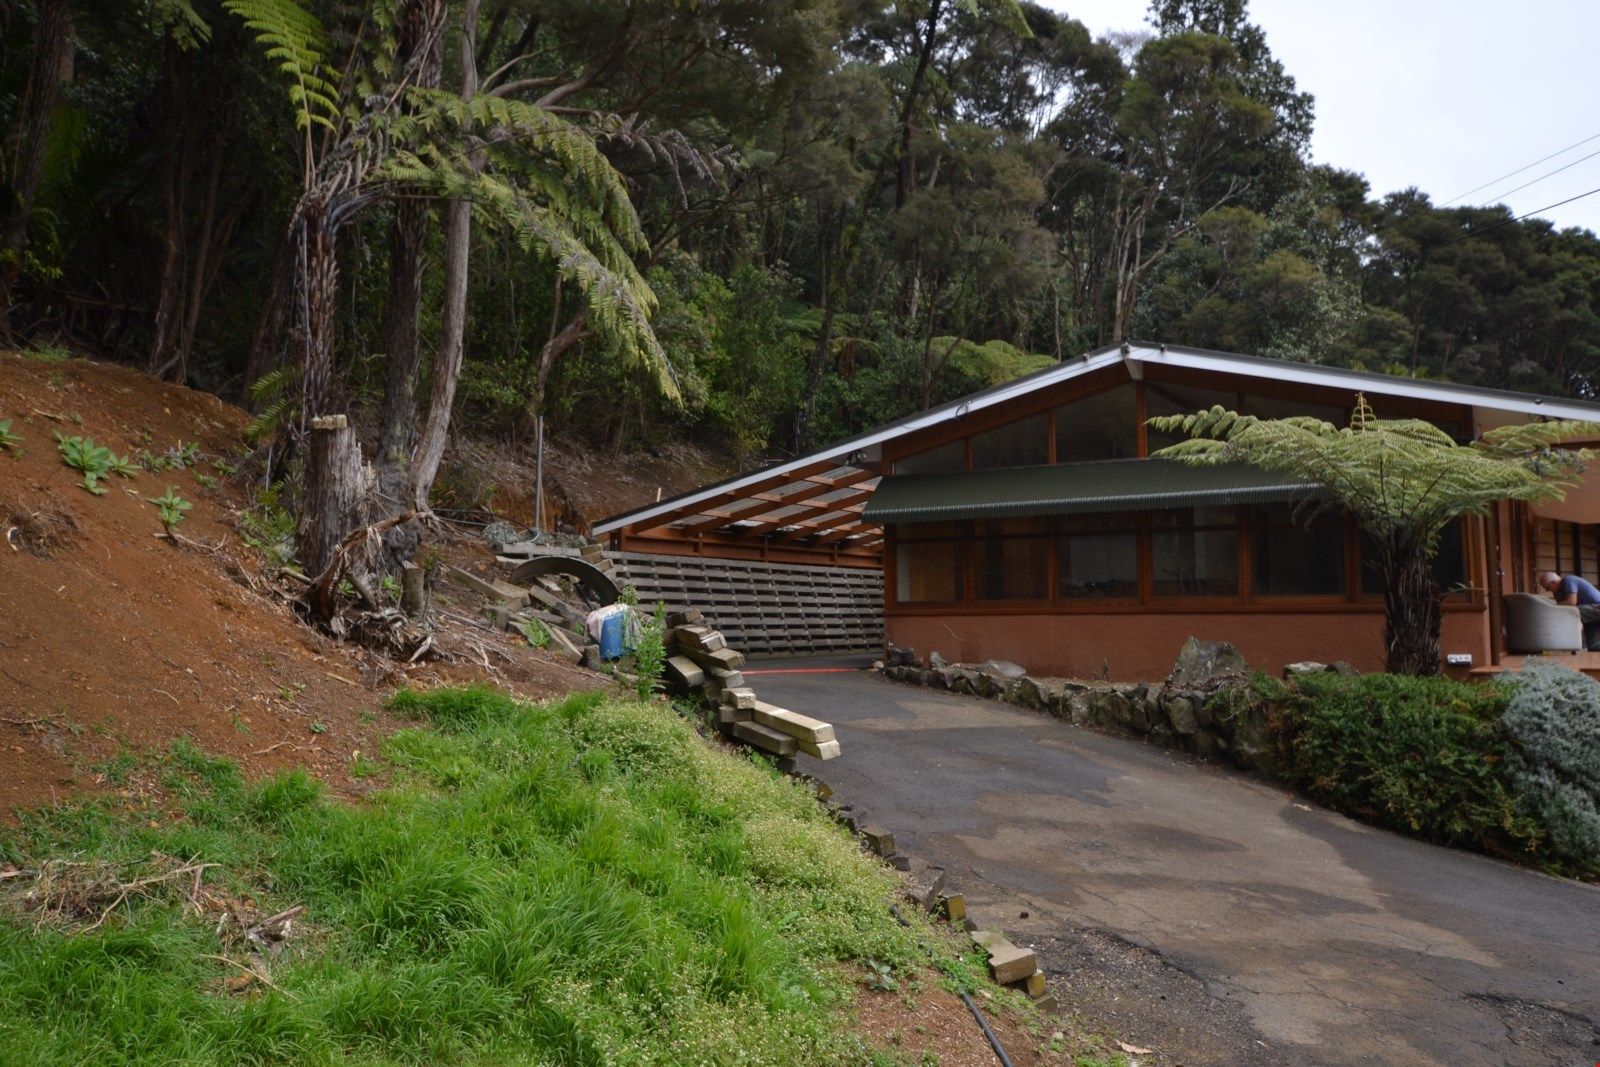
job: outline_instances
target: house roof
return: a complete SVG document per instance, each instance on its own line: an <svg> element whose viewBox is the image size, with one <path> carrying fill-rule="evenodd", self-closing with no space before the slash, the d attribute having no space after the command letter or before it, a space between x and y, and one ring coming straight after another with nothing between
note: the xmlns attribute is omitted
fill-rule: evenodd
<svg viewBox="0 0 1600 1067"><path fill-rule="evenodd" d="M918 522L1050 514L1079 514L1141 509L1284 502L1304 499L1315 492L1315 485L1243 464L1194 466L1167 460L1123 459L941 474L896 476L885 481L868 503L862 517L878 522Z"/></svg>
<svg viewBox="0 0 1600 1067"><path fill-rule="evenodd" d="M1132 380L1142 379L1147 366L1167 366L1366 393L1372 397L1398 397L1464 406L1500 421L1539 417L1600 420L1600 404L1315 365L1182 346L1131 342L1100 348L1034 373L891 422L808 453L603 520L594 526L596 536L619 531L669 530L674 537L710 533L753 540L779 541L799 547L876 551L881 539L880 526L866 508L878 486L884 443L1096 371L1123 366Z"/></svg>

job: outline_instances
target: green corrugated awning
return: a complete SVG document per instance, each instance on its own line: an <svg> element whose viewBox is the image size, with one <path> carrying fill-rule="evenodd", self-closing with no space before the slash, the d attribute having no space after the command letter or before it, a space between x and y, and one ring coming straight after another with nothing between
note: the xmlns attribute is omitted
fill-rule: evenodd
<svg viewBox="0 0 1600 1067"><path fill-rule="evenodd" d="M881 523L1067 514L1296 501L1314 495L1315 485L1248 465L1194 466L1162 459L1132 459L925 475L906 475L885 477L864 509L863 519Z"/></svg>

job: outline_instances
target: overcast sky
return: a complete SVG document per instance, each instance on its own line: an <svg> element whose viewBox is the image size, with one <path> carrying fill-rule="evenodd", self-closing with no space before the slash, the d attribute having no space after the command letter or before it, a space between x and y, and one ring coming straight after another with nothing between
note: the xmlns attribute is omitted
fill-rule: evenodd
<svg viewBox="0 0 1600 1067"><path fill-rule="evenodd" d="M1600 34L1600 4L1593 0L1355 0L1251 0L1251 19L1263 27L1270 47L1302 89L1315 95L1314 159L1365 174L1376 197L1414 184L1440 204L1592 136L1590 142L1470 195L1462 203L1504 203L1520 215L1600 186L1600 171L1600 149ZM1109 30L1145 29L1146 0L1041 0L1085 24L1097 36ZM1539 214L1560 226L1585 226L1600 233L1600 193ZM1516 192L1515 187L1571 162L1574 166Z"/></svg>

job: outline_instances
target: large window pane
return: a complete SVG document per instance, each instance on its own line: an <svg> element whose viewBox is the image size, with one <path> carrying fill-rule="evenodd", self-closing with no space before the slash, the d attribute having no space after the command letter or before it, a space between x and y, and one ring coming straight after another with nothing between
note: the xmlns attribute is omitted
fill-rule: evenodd
<svg viewBox="0 0 1600 1067"><path fill-rule="evenodd" d="M965 440L956 440L945 445L921 452L895 461L895 474L930 474L949 473L965 469Z"/></svg>
<svg viewBox="0 0 1600 1067"><path fill-rule="evenodd" d="M1137 404L1134 384L1128 383L1058 408L1055 413L1056 462L1073 462L1137 457Z"/></svg>
<svg viewBox="0 0 1600 1067"><path fill-rule="evenodd" d="M1458 521L1449 525L1441 534L1433 568L1434 579L1446 594L1466 584L1463 524ZM1386 590L1383 578L1377 567L1378 554L1369 535L1363 530L1360 535L1361 593L1371 596L1383 596Z"/></svg>
<svg viewBox="0 0 1600 1067"><path fill-rule="evenodd" d="M1253 591L1255 596L1300 596L1339 595L1345 592L1345 550L1343 512L1322 514L1309 528L1297 518L1292 504L1253 509Z"/></svg>
<svg viewBox="0 0 1600 1067"><path fill-rule="evenodd" d="M1187 415L1219 405L1227 409L1238 407L1238 396L1235 392L1179 385L1161 382L1146 381L1146 418L1178 414ZM1163 434L1147 427L1147 446L1150 453L1188 438L1183 433Z"/></svg>
<svg viewBox="0 0 1600 1067"><path fill-rule="evenodd" d="M973 470L1038 465L1048 462L1048 423L1046 414L1041 414L1010 423L971 437Z"/></svg>
<svg viewBox="0 0 1600 1067"><path fill-rule="evenodd" d="M1015 536L1011 537L981 537L976 543L977 557L975 598L985 600L1023 600L1044 599L1047 595L1047 562L1048 540L1042 536Z"/></svg>
<svg viewBox="0 0 1600 1067"><path fill-rule="evenodd" d="M1138 532L1131 530L1063 534L1058 542L1058 593L1064 599L1133 598L1138 596Z"/></svg>
<svg viewBox="0 0 1600 1067"><path fill-rule="evenodd" d="M904 603L960 601L964 598L964 545L958 542L911 542L898 544L896 550L896 600Z"/></svg>
<svg viewBox="0 0 1600 1067"><path fill-rule="evenodd" d="M1153 592L1158 597L1236 596L1238 592L1238 534L1234 508L1207 508L1203 509L1169 509L1156 513L1151 540ZM1229 526L1213 525L1229 521Z"/></svg>

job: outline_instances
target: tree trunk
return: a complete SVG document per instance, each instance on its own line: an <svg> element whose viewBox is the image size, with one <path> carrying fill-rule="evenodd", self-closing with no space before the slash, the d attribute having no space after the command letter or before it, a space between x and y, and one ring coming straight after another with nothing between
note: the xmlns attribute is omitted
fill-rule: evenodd
<svg viewBox="0 0 1600 1067"><path fill-rule="evenodd" d="M337 308L338 278L337 238L330 223L327 204L312 204L304 211L299 228L297 278L297 346L301 354L301 427L326 408L333 378L333 335Z"/></svg>
<svg viewBox="0 0 1600 1067"><path fill-rule="evenodd" d="M1439 674L1442 616L1442 591L1433 577L1432 565L1433 555L1424 541L1405 534L1392 534L1379 540L1379 566L1385 581L1385 625L1386 671L1394 674L1431 676Z"/></svg>
<svg viewBox="0 0 1600 1067"><path fill-rule="evenodd" d="M21 270L29 221L44 170L50 128L62 87L71 76L72 6L65 0L38 0L31 66L15 113L16 120L5 148L5 174L12 193L12 205L0 228L0 327L12 303L11 290Z"/></svg>
<svg viewBox="0 0 1600 1067"><path fill-rule="evenodd" d="M419 318L423 272L423 256L430 213L425 199L407 196L403 190L395 205L391 230L388 297L385 328L385 377L376 460L379 490L390 510L404 508L410 482L410 460L417 418L415 388L420 363ZM413 82L421 88L438 88L442 72L442 32L447 13L443 0L410 0L401 7L398 17L397 63L414 68Z"/></svg>
<svg viewBox="0 0 1600 1067"><path fill-rule="evenodd" d="M193 145L192 127L183 122L186 90L183 77L183 60L177 43L169 33L164 41L166 96L164 127L162 198L163 210L161 259L146 372L159 380L165 380L176 362L174 356L180 329L186 271L184 267L185 224L188 208L188 189L192 165Z"/></svg>
<svg viewBox="0 0 1600 1067"><path fill-rule="evenodd" d="M379 490L392 508L404 508L410 476L410 458L417 416L415 389L420 362L419 327L424 245L428 220L428 206L420 199L402 198L396 205L391 231L389 287L385 332L385 377L376 460Z"/></svg>
<svg viewBox="0 0 1600 1067"><path fill-rule="evenodd" d="M298 535L300 559L309 575L319 575L332 559L339 544L348 533L366 521L363 507L366 491L363 481L361 449L344 415L314 416L310 421L306 453L306 492Z"/></svg>
<svg viewBox="0 0 1600 1067"><path fill-rule="evenodd" d="M429 407L413 460L411 499L418 510L427 510L429 497L446 445L454 398L464 358L464 336L471 230L471 204L463 199L449 202L445 210L444 297L440 344L434 360ZM461 96L469 101L477 93L476 32L480 0L465 0L459 53L462 67Z"/></svg>
<svg viewBox="0 0 1600 1067"><path fill-rule="evenodd" d="M250 401L250 388L280 363L280 339L288 309L288 296L295 266L296 238L293 234L280 238L250 344L244 376L239 388L239 399L243 402Z"/></svg>

